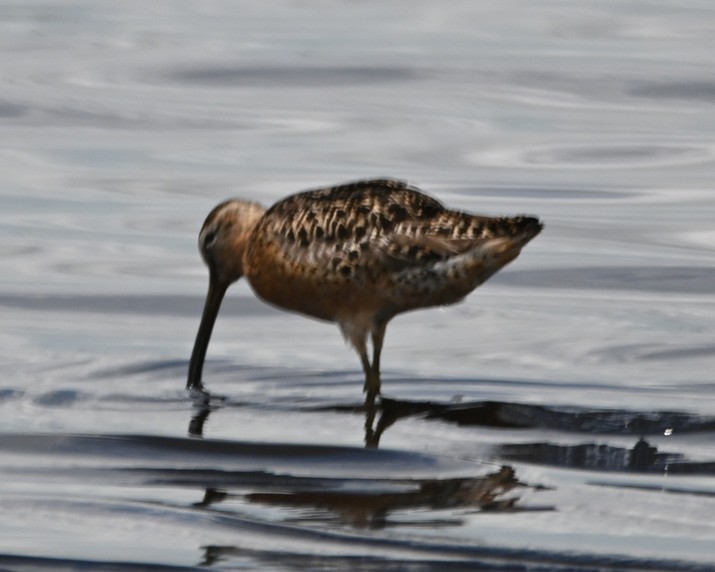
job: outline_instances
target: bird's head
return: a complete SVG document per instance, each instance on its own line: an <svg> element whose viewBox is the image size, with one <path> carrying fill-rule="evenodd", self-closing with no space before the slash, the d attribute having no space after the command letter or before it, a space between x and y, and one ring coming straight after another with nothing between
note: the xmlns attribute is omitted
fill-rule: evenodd
<svg viewBox="0 0 715 572"><path fill-rule="evenodd" d="M201 377L206 352L216 318L228 286L243 276L243 257L250 240L251 233L266 209L256 203L238 200L230 200L217 205L208 215L199 234L199 249L203 258L209 269L209 286L201 322L197 334L189 366L187 388L202 389Z"/></svg>
<svg viewBox="0 0 715 572"><path fill-rule="evenodd" d="M256 224L265 211L261 205L251 202L232 199L217 205L208 215L199 234L198 246L203 259L209 268L211 281L215 280L226 287L243 276L243 256L248 244L249 238Z"/></svg>

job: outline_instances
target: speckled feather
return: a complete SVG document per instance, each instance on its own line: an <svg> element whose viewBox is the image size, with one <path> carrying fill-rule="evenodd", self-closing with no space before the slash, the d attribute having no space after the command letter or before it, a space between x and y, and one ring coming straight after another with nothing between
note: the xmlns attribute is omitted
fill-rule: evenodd
<svg viewBox="0 0 715 572"><path fill-rule="evenodd" d="M412 309L456 302L517 255L521 247L541 229L536 219L526 217L498 218L482 217L445 209L441 203L398 180L368 180L295 194L276 203L261 218L252 234L244 261L246 275L259 296L281 307L340 323L361 321L358 331L370 331L370 324L376 320L385 321L397 314Z"/></svg>

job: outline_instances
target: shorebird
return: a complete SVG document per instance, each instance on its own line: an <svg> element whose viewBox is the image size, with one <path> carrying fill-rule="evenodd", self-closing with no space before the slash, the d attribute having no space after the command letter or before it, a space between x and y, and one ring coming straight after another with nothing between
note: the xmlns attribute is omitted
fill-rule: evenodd
<svg viewBox="0 0 715 572"><path fill-rule="evenodd" d="M446 209L441 203L400 180L378 178L301 192L284 198L267 209L254 202L230 199L216 206L208 215L199 234L199 250L209 270L209 288L188 371L187 388L203 391L202 370L212 329L228 286L245 276L258 297L279 308L338 324L343 336L357 350L365 376L364 390L371 404L380 391L380 357L387 324L394 316L407 311L456 303L517 256L523 247L543 229L537 218L526 216L494 218ZM372 344L372 360L368 356L368 336Z"/></svg>

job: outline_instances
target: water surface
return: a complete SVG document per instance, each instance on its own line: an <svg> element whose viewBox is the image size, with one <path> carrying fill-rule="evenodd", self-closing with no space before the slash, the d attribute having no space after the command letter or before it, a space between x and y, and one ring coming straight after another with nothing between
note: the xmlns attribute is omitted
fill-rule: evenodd
<svg viewBox="0 0 715 572"><path fill-rule="evenodd" d="M2 365L0 404L0 566L9 569L294 569L713 570L715 560L715 372L714 90L715 10L707 3L460 2L325 3L171 2L102 4L83 2L1 2L0 184ZM515 262L459 306L400 316L389 326L383 358L384 400L366 449L359 363L335 327L277 311L258 302L244 283L233 287L223 309L209 350L205 382L221 399L202 407L183 391L187 365L208 279L195 245L204 216L219 201L234 195L268 203L302 189L376 175L405 178L453 207L489 214L537 213L547 226Z"/></svg>

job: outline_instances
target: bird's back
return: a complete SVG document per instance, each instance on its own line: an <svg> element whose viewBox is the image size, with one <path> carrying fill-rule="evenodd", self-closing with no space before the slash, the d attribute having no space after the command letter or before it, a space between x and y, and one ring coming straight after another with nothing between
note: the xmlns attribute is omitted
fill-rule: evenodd
<svg viewBox="0 0 715 572"><path fill-rule="evenodd" d="M376 319L387 320L402 311L456 302L518 255L520 249L542 229L538 220L530 217L493 218L447 210L441 203L400 181L379 179L363 181L295 194L280 201L267 210L253 231L244 259L246 275L257 294L267 301L283 308L331 321L364 320L366 324Z"/></svg>

